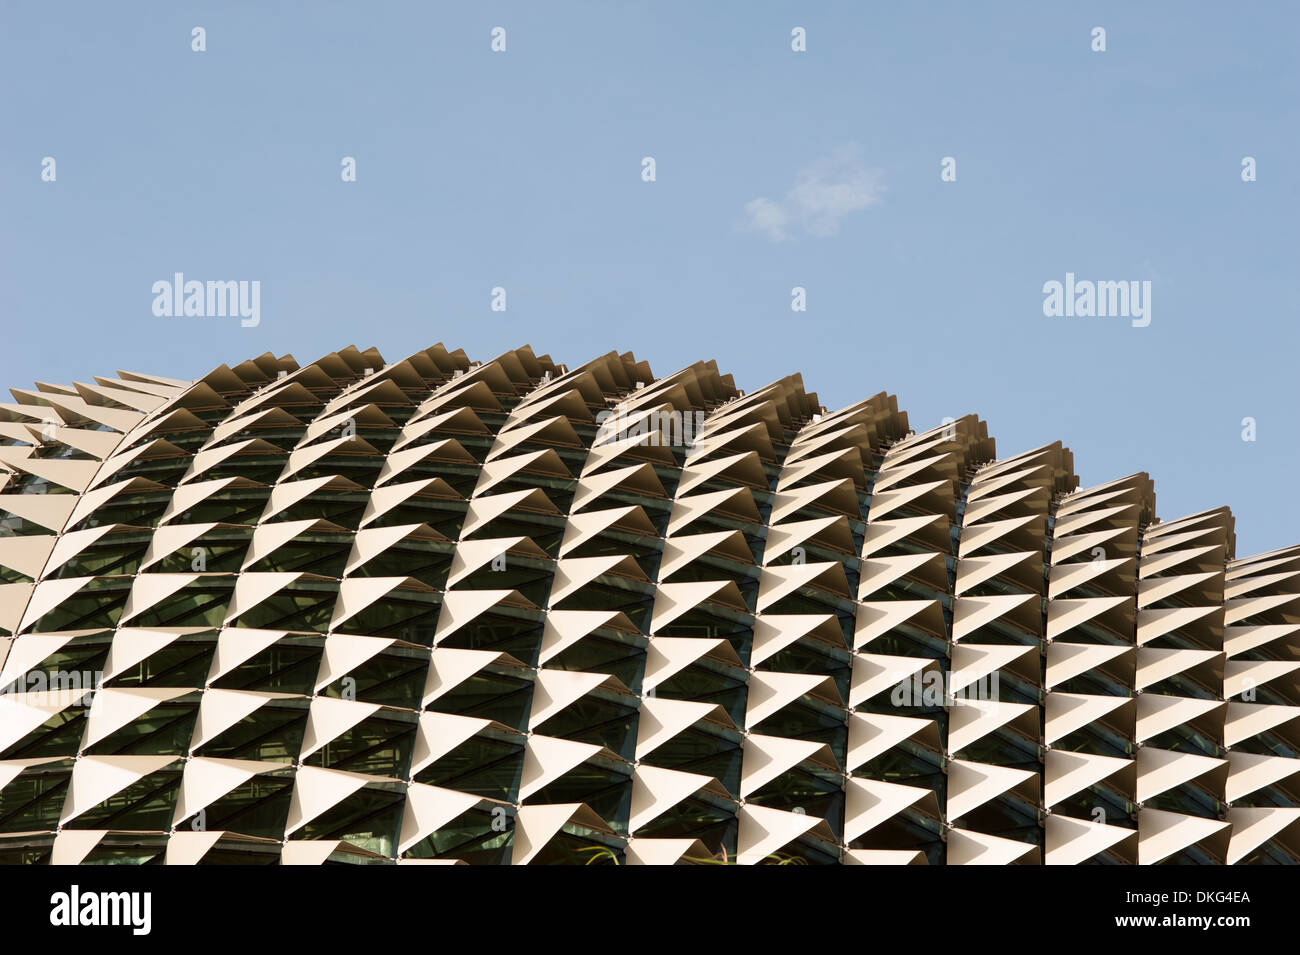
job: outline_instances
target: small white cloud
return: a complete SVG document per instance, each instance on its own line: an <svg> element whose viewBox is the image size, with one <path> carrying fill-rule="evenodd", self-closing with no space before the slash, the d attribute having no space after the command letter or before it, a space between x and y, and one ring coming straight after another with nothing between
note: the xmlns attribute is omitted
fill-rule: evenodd
<svg viewBox="0 0 1300 955"><path fill-rule="evenodd" d="M781 203L763 196L746 203L742 228L775 242L790 238L797 232L816 237L837 235L843 217L880 202L884 189L880 171L867 169L860 160L854 147L843 147L825 159L817 161L799 172L792 187Z"/></svg>
<svg viewBox="0 0 1300 955"><path fill-rule="evenodd" d="M787 228L789 221L789 217L785 209L781 204L764 197L760 197L748 202L745 207L745 223L747 228L773 241L781 241L788 238Z"/></svg>

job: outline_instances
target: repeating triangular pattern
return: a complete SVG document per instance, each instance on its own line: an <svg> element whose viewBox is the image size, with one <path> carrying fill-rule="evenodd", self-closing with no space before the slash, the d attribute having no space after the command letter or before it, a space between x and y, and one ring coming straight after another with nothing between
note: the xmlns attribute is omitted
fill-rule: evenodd
<svg viewBox="0 0 1300 955"><path fill-rule="evenodd" d="M0 410L0 862L628 864L869 864L1294 863L1300 851L1300 547L1238 560L1228 508L1160 522L1146 473L1080 491L1070 452L1058 442L1004 460L974 415L918 435L887 393L829 413L795 375L745 395L709 361L658 379L630 354L610 353L572 370L524 347L483 363L437 345L396 363L351 347L304 366L269 353L191 382L133 373L68 386L39 383Z"/></svg>

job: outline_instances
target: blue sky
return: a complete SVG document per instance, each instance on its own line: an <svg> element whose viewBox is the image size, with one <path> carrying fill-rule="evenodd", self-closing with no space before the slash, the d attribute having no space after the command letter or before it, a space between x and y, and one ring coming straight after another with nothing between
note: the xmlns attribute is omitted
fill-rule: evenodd
<svg viewBox="0 0 1300 955"><path fill-rule="evenodd" d="M1300 16L1290 5L961 3L231 3L142 5L128 18L116 4L6 1L0 21L0 299L0 384L82 380L122 368L186 377L269 350L306 362L345 345L376 346L392 361L439 340L482 360L526 343L572 366L612 348L634 351L660 374L712 357L748 391L796 370L832 409L883 389L896 393L918 431L973 411L985 418L1003 457L1062 438L1086 486L1144 469L1153 475L1162 518L1232 505L1242 555L1300 542L1300 512L1286 496L1299 463L1296 374L1300 72L1291 48ZM243 329L236 318L156 318L151 286L178 271L193 279L261 281L261 324ZM1152 320L1044 317L1042 286L1070 271L1081 279L1152 281ZM760 198L782 209L785 228L745 228ZM957 159L957 182L940 182L942 157ZM807 312L790 311L792 287L807 289ZM357 182L340 181L343 156L356 157ZM508 311L489 309L492 287L507 289ZM1241 181L1242 157L1256 157L1258 181ZM507 52L490 51L494 26L506 28ZM806 28L807 52L791 51L793 27ZM206 52L191 51L193 27L206 29ZM1093 27L1106 28L1106 52L1091 50ZM40 178L45 156L56 158L57 181ZM641 180L644 156L656 159L656 181ZM1244 417L1256 419L1257 440L1241 440Z"/></svg>

